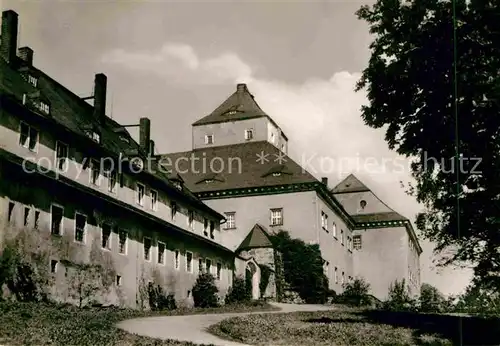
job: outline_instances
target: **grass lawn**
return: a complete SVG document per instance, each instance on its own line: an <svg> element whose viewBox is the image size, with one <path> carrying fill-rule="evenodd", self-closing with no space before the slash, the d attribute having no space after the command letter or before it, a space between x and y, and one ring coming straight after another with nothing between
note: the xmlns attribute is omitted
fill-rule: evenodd
<svg viewBox="0 0 500 346"><path fill-rule="evenodd" d="M131 318L162 315L203 314L216 313L262 311L274 310L274 307L266 303L255 303L251 305L236 305L207 309L180 309L172 311L158 312L144 312L114 308L97 308L79 309L73 306L61 305L51 305L28 303L0 302L0 345L31 345L35 346L48 345L73 346L83 345L102 346L106 345L127 346L164 345L187 346L195 344L184 342L180 342L172 340L164 341L130 334L115 327L116 322Z"/></svg>
<svg viewBox="0 0 500 346"><path fill-rule="evenodd" d="M437 336L421 335L415 330L409 328L395 327L385 324L373 323L354 310L340 311L305 312L281 314L253 315L227 319L209 328L209 332L226 339L254 345L285 345L289 346L316 345L349 345L370 346L385 345L389 346L418 345L453 345L450 341Z"/></svg>

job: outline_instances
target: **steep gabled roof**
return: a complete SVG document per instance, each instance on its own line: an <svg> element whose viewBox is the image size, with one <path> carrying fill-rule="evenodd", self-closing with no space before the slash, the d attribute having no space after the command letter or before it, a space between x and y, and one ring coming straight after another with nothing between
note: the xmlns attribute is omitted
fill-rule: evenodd
<svg viewBox="0 0 500 346"><path fill-rule="evenodd" d="M264 117L269 117L259 106L245 84L238 84L236 92L235 92L210 114L195 122L193 126L230 121L241 120Z"/></svg>
<svg viewBox="0 0 500 346"><path fill-rule="evenodd" d="M352 174L345 178L345 179L332 189L333 194L341 193L364 192L370 191L371 190L367 187L358 179Z"/></svg>
<svg viewBox="0 0 500 346"><path fill-rule="evenodd" d="M258 225L260 224L255 224L251 231L249 232L247 236L242 242L239 246L236 252L254 248L266 248L273 247L272 243L270 239L267 231L264 226Z"/></svg>

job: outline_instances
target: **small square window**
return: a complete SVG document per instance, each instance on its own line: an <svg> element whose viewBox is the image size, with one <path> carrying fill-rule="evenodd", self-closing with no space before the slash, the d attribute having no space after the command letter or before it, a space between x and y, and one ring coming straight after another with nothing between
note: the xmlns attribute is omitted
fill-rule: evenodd
<svg viewBox="0 0 500 346"><path fill-rule="evenodd" d="M50 114L50 106L46 103L42 101L42 102L39 103L39 108L42 112L46 114Z"/></svg>
<svg viewBox="0 0 500 346"><path fill-rule="evenodd" d="M283 225L283 209L281 208L277 209L271 209L271 226L274 226Z"/></svg>
<svg viewBox="0 0 500 346"><path fill-rule="evenodd" d="M205 144L208 144L209 145L214 143L214 136L212 135L205 135Z"/></svg>
<svg viewBox="0 0 500 346"><path fill-rule="evenodd" d="M226 229L234 229L236 228L235 219L235 212L227 212L225 213L226 219Z"/></svg>
<svg viewBox="0 0 500 346"><path fill-rule="evenodd" d="M252 129L248 129L246 130L245 131L245 140L252 140L253 138L253 131Z"/></svg>
<svg viewBox="0 0 500 346"><path fill-rule="evenodd" d="M28 82L35 87L37 86L37 80L38 82L37 78L31 75L28 75Z"/></svg>

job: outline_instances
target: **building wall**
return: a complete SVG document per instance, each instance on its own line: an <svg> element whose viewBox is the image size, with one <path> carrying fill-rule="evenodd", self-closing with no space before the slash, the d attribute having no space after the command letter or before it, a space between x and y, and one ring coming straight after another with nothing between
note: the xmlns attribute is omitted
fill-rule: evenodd
<svg viewBox="0 0 500 346"><path fill-rule="evenodd" d="M345 236L350 235L350 231L341 218L336 215L318 195L315 191L258 196L205 200L206 204L221 213L228 212L235 212L236 228L228 230L221 228L223 245L231 249L236 249L257 222L267 228L269 232L288 231L292 237L299 238L308 243L319 244L323 257L329 264L328 276L331 288L338 292L342 291L341 273L343 272L347 281L348 276L353 276L352 253L348 250L346 244L341 246L339 237L334 238L331 230L335 221L339 235L342 228L345 232ZM277 226L270 226L270 209L283 208L283 225ZM329 233L321 228L321 209L329 214ZM337 266L338 279L336 284L334 278L334 270Z"/></svg>
<svg viewBox="0 0 500 346"><path fill-rule="evenodd" d="M341 203L344 208L350 215L363 214L380 213L393 211L380 200L370 191L365 192L345 193L339 194L335 194L335 198ZM364 209L361 209L360 204L362 200L366 200L366 205Z"/></svg>
<svg viewBox="0 0 500 346"><path fill-rule="evenodd" d="M56 171L60 175L67 177L83 185L105 194L114 199L127 203L133 207L165 220L179 227L200 235L204 235L204 219L209 216L199 211L194 210L194 221L192 230L188 226L188 211L190 206L177 201L179 211L173 220L171 216L171 204L172 198L163 191L158 191L158 201L156 210L151 209L151 188L146 182L137 180L138 175L129 175L124 173L124 184L122 188L117 182L116 192L109 192L108 187L108 180L101 171L99 179L99 185L95 185L90 182L90 169L84 168L84 164L89 162L90 158L102 159L105 164L111 162L110 158L94 157L85 152L85 148L78 148L66 139L56 138L50 130L42 128L32 123L28 124L39 130L39 138L35 152L19 145L21 119L0 109L0 135L2 148L22 158L36 163L44 170ZM55 149L58 139L69 146L67 169L59 172L55 163ZM137 183L144 183L146 190L143 207L137 203ZM220 220L211 219L215 222L214 242L220 242Z"/></svg>
<svg viewBox="0 0 500 346"><path fill-rule="evenodd" d="M355 276L364 278L370 285L371 294L378 298L383 300L387 298L388 289L390 284L396 280L407 279L408 275L408 264L407 260L408 246L408 236L405 227L394 227L390 228L384 228L360 230L356 230L355 233L361 235L361 250L354 250L354 270Z"/></svg>
<svg viewBox="0 0 500 346"><path fill-rule="evenodd" d="M408 250L407 251L408 257L407 261L408 265L408 276L407 280L409 288L410 294L414 296L420 294L420 288L421 284L420 279L420 257L412 239L407 235L407 246Z"/></svg>
<svg viewBox="0 0 500 346"><path fill-rule="evenodd" d="M285 153L287 153L288 147L287 139L282 135L282 132L280 128L276 126L270 121L267 122L268 130L268 134L267 141L271 143L281 150Z"/></svg>
<svg viewBox="0 0 500 346"><path fill-rule="evenodd" d="M215 146L220 146L243 143L251 141L260 141L267 140L267 123L270 121L264 117L259 118L222 123L209 124L194 126L192 127L193 149ZM205 135L214 135L214 144L209 145L205 144ZM253 130L253 140L245 140L245 130L249 129Z"/></svg>
<svg viewBox="0 0 500 346"><path fill-rule="evenodd" d="M199 273L198 266L198 258L212 259L212 273L216 274L216 263L222 263L221 280L216 280L221 295L225 295L232 282L232 273L234 262L232 254L211 247L205 242L179 233L172 229L164 228L130 212L124 212L119 208L109 206L92 196L86 196L67 187L57 187L58 182L47 182L36 174L25 174L20 168L12 167L5 162L0 162L0 216L2 245L8 238L7 234L17 234L23 230L30 232L37 232L39 237L47 237L53 241L63 238L67 240L73 250L67 255L62 256L53 245L51 260L61 261L65 259L85 263L89 261L90 250L96 247L98 252L109 257L117 275L121 275L121 286L113 285L110 293L102 297L105 303L118 304L137 308L136 301L139 295L138 288L143 277L145 283L151 281L162 286L168 293L174 293L179 303L190 305L193 301L190 292ZM64 207L64 216L62 224L62 236L50 235L52 203ZM58 279L53 291L57 298L64 300L67 294L67 283L64 279L64 265L59 265L56 275ZM75 212L83 213L87 218L84 243L76 242L75 237ZM101 227L102 221L113 226L110 241L110 250L101 247ZM118 252L118 228L127 231L128 235L125 255ZM149 262L144 256L144 236L153 239ZM164 264L158 262L158 240L166 245ZM186 250L193 253L192 272L186 271ZM180 254L179 269L175 268L174 254L177 249ZM25 208L29 208L28 221L24 226ZM38 215L38 226L35 230L35 211ZM9 219L10 203L14 205ZM100 211L99 216L95 217L95 209Z"/></svg>

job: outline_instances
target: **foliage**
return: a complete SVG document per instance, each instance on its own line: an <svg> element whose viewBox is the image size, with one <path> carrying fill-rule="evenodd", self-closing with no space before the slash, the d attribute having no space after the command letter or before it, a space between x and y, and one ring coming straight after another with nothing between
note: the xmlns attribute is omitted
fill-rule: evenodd
<svg viewBox="0 0 500 346"><path fill-rule="evenodd" d="M303 241L299 239L292 239L286 231L282 231L270 237L275 247L282 255L282 259L285 282L289 285L291 290L298 292L301 298L307 303L325 303L328 297L329 288L328 287L328 279L324 273L324 260L322 259L320 250L317 244L308 245Z"/></svg>
<svg viewBox="0 0 500 346"><path fill-rule="evenodd" d="M405 346L416 345L453 345L448 340L412 329L392 326L387 324L372 323L369 319L355 311L351 312L336 310L335 311L305 312L251 315L230 318L209 327L209 331L224 338L245 344L262 345L281 345L285 346L320 345L324 346L333 345L372 346L393 345Z"/></svg>
<svg viewBox="0 0 500 346"><path fill-rule="evenodd" d="M155 286L152 282L148 286L148 291L149 305L152 311L156 311L169 310L173 310L177 308L175 299L173 294L169 294L165 293L160 285Z"/></svg>
<svg viewBox="0 0 500 346"><path fill-rule="evenodd" d="M411 298L408 292L406 282L404 278L400 281L397 280L390 284L389 289L388 298L383 304L383 309L391 311L410 311L415 309L415 302Z"/></svg>
<svg viewBox="0 0 500 346"><path fill-rule="evenodd" d="M421 286L419 300L419 311L424 312L442 312L446 311L445 299L443 295L439 291L436 287L426 283L423 283Z"/></svg>
<svg viewBox="0 0 500 346"><path fill-rule="evenodd" d="M270 277L272 272L270 267L264 264L259 264L260 269L261 273L260 282L259 284L260 296L263 297L265 296L266 290L268 286Z"/></svg>
<svg viewBox="0 0 500 346"><path fill-rule="evenodd" d="M198 277L193 287L192 292L194 302L194 306L203 308L214 307L218 306L218 298L217 294L219 289L216 287L214 277L209 273L201 273Z"/></svg>
<svg viewBox="0 0 500 346"><path fill-rule="evenodd" d="M444 255L440 265L473 263L475 277L485 284L500 288L500 261L498 223L500 186L497 181L500 162L498 145L500 124L498 95L500 90L500 60L498 36L500 32L500 1L434 0L406 1L394 0L379 0L372 6L363 6L356 15L368 23L375 40L371 44L371 57L356 90L367 90L369 105L362 107L362 118L369 127L386 129L386 140L390 148L407 157L413 157L412 174L417 183L408 190L426 209L417 219L417 226L429 240L436 243L435 251ZM455 5L456 16L452 13Z"/></svg>
<svg viewBox="0 0 500 346"><path fill-rule="evenodd" d="M360 278L356 278L351 282L345 284L343 293L341 295L340 300L345 303L350 305L359 306L370 305L369 292L370 286L364 279Z"/></svg>
<svg viewBox="0 0 500 346"><path fill-rule="evenodd" d="M458 299L455 308L456 312L481 315L491 315L500 316L500 295L497 291L483 288L472 283Z"/></svg>
<svg viewBox="0 0 500 346"><path fill-rule="evenodd" d="M146 304L148 300L148 287L149 287L144 276L144 268L141 268L141 275L139 276L138 283L138 287L136 297L136 303L140 310L144 310L146 308Z"/></svg>
<svg viewBox="0 0 500 346"><path fill-rule="evenodd" d="M78 307L81 308L91 301L100 290L100 286L102 267L98 265L87 263L74 263L67 261L62 261L66 268L68 280L70 288L70 296L78 301Z"/></svg>
<svg viewBox="0 0 500 346"><path fill-rule="evenodd" d="M247 283L246 280L241 277L234 277L233 282L233 286L230 287L227 294L225 298L225 304L231 304L243 302L247 302L251 300L251 293L250 288Z"/></svg>

